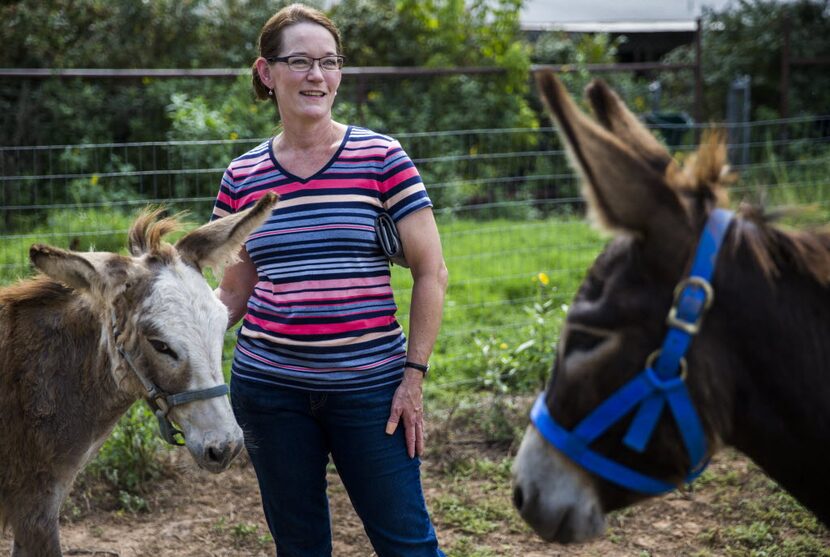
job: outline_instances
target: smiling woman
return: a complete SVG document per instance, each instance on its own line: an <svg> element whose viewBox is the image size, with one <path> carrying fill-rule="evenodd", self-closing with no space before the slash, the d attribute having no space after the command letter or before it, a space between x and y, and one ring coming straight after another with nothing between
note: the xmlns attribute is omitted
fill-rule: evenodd
<svg viewBox="0 0 830 557"><path fill-rule="evenodd" d="M422 383L440 324L447 276L431 202L417 170L397 140L362 128L333 121L331 112L340 82L344 59L338 30L323 13L296 3L279 11L264 26L259 41L259 54L252 67L254 89L261 100L273 99L282 123L282 132L231 162L221 182L212 218L235 214L272 190L280 195L281 203L264 225L250 236L236 264L228 269L217 292L229 309L231 326L244 316L232 365L232 400L258 480L265 512L279 555L330 556L332 549L325 469L330 454L378 555L442 556L421 490L419 455L424 449ZM373 226L379 214L387 213L397 225L413 277L409 339L398 324L388 263Z"/></svg>

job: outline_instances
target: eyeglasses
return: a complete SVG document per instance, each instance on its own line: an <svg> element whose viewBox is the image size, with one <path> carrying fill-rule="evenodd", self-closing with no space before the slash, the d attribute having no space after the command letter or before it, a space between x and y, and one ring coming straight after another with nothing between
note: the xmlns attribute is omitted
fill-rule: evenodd
<svg viewBox="0 0 830 557"><path fill-rule="evenodd" d="M316 58L306 56L295 55L293 56L265 58L269 63L282 62L287 64L290 70L297 72L307 72L312 68L315 61L318 61L321 69L325 71L336 71L342 68L344 61L344 56L338 55L332 55Z"/></svg>

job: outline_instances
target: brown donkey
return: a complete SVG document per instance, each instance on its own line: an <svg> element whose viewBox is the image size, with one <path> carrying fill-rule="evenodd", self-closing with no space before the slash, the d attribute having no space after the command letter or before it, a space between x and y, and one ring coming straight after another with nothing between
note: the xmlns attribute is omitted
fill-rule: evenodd
<svg viewBox="0 0 830 557"><path fill-rule="evenodd" d="M770 224L759 211L744 206L736 215L717 207L726 203L724 183L728 178L724 144L711 135L682 168L603 82L593 82L586 91L598 123L583 114L551 72L538 77L539 88L576 168L580 171L590 211L614 237L590 269L567 314L548 390L538 400L514 465L514 501L522 517L546 540L565 543L590 539L603 533L604 514L691 481L718 449L729 444L746 454L826 524L830 524L830 260L830 236L825 232L785 231Z"/></svg>
<svg viewBox="0 0 830 557"><path fill-rule="evenodd" d="M77 473L96 453L121 416L137 400L144 397L154 409L169 440L173 441L170 419L180 426L188 450L199 466L216 473L225 469L242 448L242 433L234 419L227 397L221 365L223 339L228 319L226 307L217 299L200 271L205 267L218 269L234 258L246 237L270 215L277 196L264 196L253 208L203 226L185 235L172 247L161 238L176 228L175 219L158 219L158 211L145 213L136 220L129 233L129 256L99 252L77 253L40 245L32 246L29 258L42 275L0 290L0 413L4 421L0 433L0 524L13 530L13 557L52 557L61 555L58 519L60 507Z"/></svg>

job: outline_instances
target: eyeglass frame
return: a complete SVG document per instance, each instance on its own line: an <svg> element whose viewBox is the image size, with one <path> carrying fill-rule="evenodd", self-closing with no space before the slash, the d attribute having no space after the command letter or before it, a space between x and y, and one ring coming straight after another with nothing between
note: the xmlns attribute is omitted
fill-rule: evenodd
<svg viewBox="0 0 830 557"><path fill-rule="evenodd" d="M314 62L316 61L321 70L329 72L341 70L345 61L345 57L341 55L328 55L318 58L302 55L288 55L290 56L274 57L266 57L265 59L270 63L283 62L288 66L290 70L298 73L310 71L314 66ZM309 68L304 70L294 70L288 61L293 58L301 58L312 61ZM335 69L327 69L323 67L321 61L328 58L335 58L339 63L339 67Z"/></svg>

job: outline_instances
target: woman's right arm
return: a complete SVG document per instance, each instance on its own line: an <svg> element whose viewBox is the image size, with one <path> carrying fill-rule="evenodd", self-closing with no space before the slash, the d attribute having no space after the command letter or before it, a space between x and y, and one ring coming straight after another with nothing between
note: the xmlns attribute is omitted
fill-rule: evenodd
<svg viewBox="0 0 830 557"><path fill-rule="evenodd" d="M222 303L228 308L229 316L228 329L234 326L245 314L248 300L251 295L258 280L258 275L254 264L244 247L240 251L238 261L226 268L222 279L215 293Z"/></svg>

